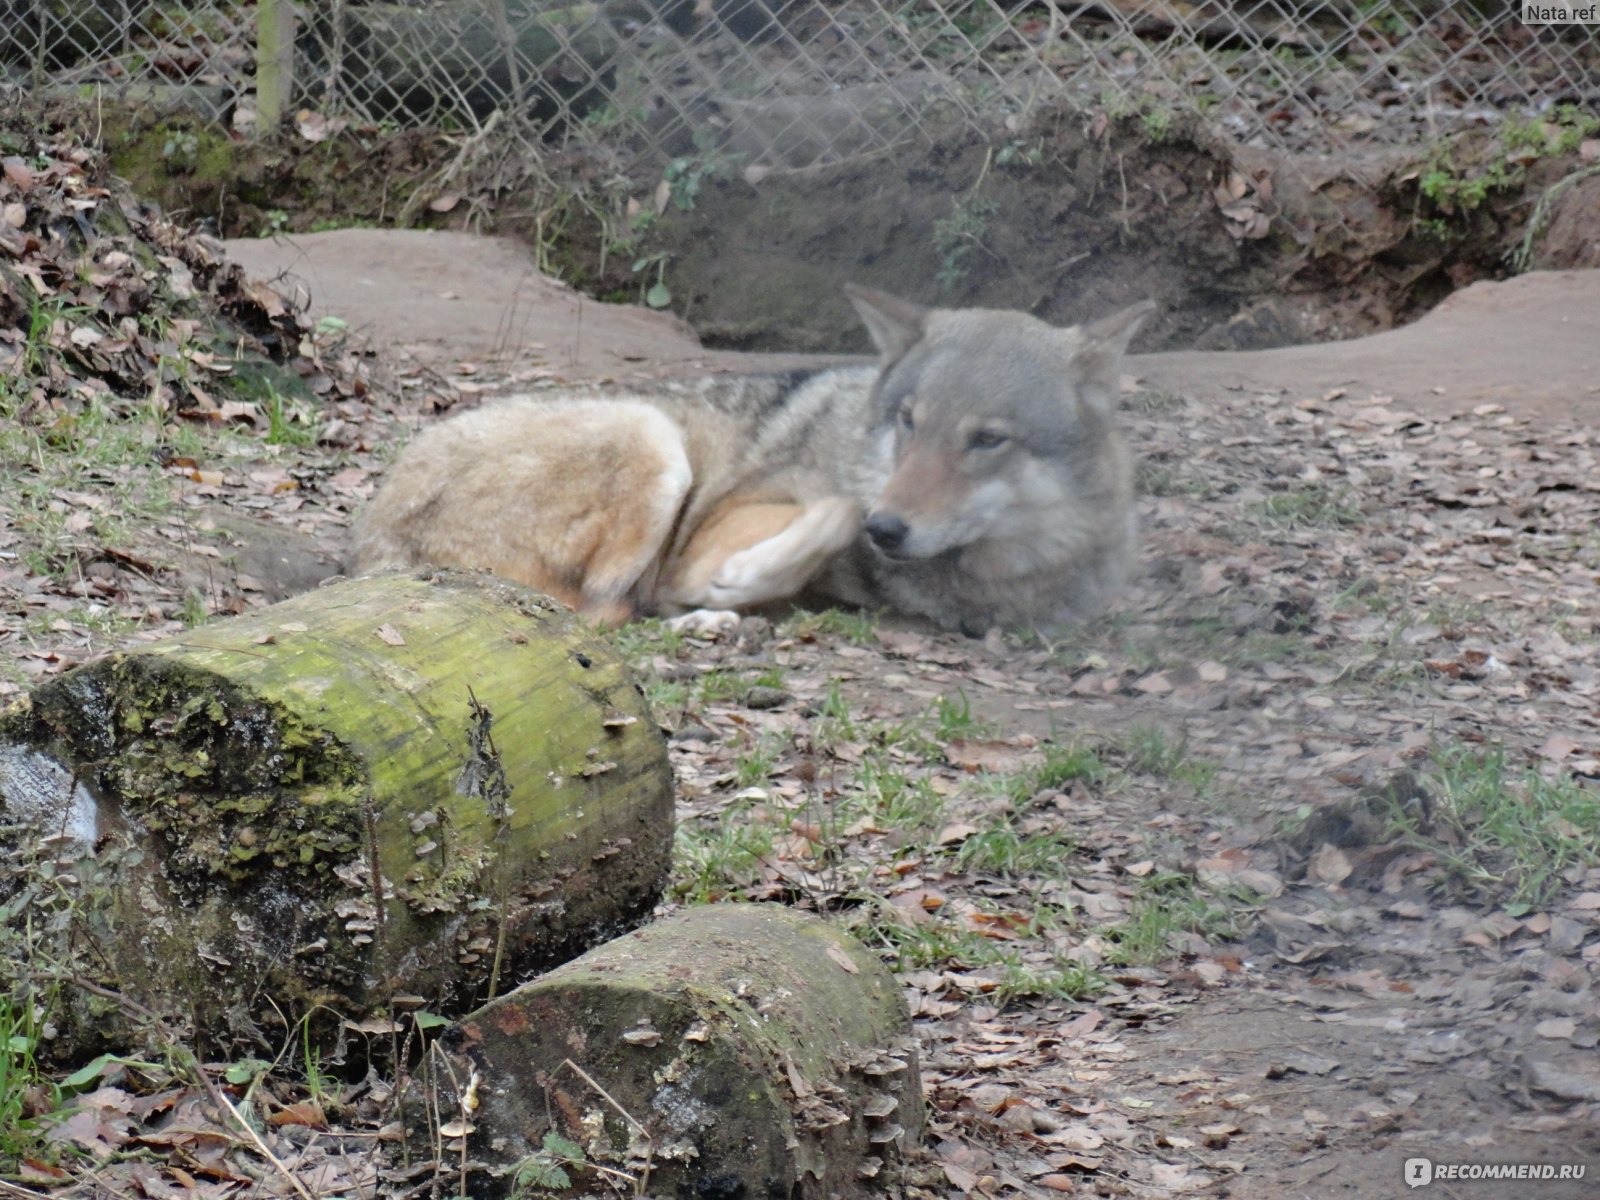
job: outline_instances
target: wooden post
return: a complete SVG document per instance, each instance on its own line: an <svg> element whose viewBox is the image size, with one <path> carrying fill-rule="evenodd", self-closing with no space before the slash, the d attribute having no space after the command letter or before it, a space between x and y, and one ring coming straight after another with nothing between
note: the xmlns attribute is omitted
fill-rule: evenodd
<svg viewBox="0 0 1600 1200"><path fill-rule="evenodd" d="M296 25L294 0L259 0L256 63L257 134L261 136L278 128L290 106L293 94L294 56Z"/></svg>

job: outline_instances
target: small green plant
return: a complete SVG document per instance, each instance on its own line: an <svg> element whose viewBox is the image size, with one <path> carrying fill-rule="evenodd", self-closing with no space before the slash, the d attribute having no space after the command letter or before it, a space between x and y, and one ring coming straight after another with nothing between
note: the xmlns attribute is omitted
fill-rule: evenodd
<svg viewBox="0 0 1600 1200"><path fill-rule="evenodd" d="M1357 6L1365 25L1376 32L1391 39L1400 40L1410 33L1410 24L1407 18L1397 9L1392 0L1361 0Z"/></svg>
<svg viewBox="0 0 1600 1200"><path fill-rule="evenodd" d="M628 623L611 636L618 650L624 657L642 667L648 665L648 659L655 656L671 659L677 658L687 643L686 635L670 626L666 621L657 617Z"/></svg>
<svg viewBox="0 0 1600 1200"><path fill-rule="evenodd" d="M679 823L677 829L671 890L675 898L687 904L707 904L740 897L756 879L762 863L773 857L773 826L749 819L753 804L742 800L731 805L714 820Z"/></svg>
<svg viewBox="0 0 1600 1200"><path fill-rule="evenodd" d="M692 211L698 198L706 172L704 162L695 158L680 157L671 161L662 173L669 190L669 199L672 206L683 211Z"/></svg>
<svg viewBox="0 0 1600 1200"><path fill-rule="evenodd" d="M873 615L862 611L833 608L813 613L804 613L792 619L787 628L789 635L804 638L830 636L841 637L852 644L867 645L873 643L876 621Z"/></svg>
<svg viewBox="0 0 1600 1200"><path fill-rule="evenodd" d="M1313 482L1296 490L1270 493L1249 507L1250 513L1264 524L1286 530L1343 528L1362 524L1363 516L1360 509L1350 501L1348 491Z"/></svg>
<svg viewBox="0 0 1600 1200"><path fill-rule="evenodd" d="M995 155L995 164L1000 167L1038 167L1043 161L1044 155L1041 147L1023 139L1013 139L999 148Z"/></svg>
<svg viewBox="0 0 1600 1200"><path fill-rule="evenodd" d="M742 675L736 671L720 669L712 669L699 676L696 687L700 700L705 703L723 703L734 700L742 695L747 689L747 685Z"/></svg>
<svg viewBox="0 0 1600 1200"><path fill-rule="evenodd" d="M1160 497L1186 496L1202 501L1212 499L1216 494L1214 486L1209 479L1189 474L1186 470L1165 466L1146 460L1139 464L1137 472L1137 487L1141 495Z"/></svg>
<svg viewBox="0 0 1600 1200"><path fill-rule="evenodd" d="M1135 111L1134 104L1123 91L1113 88L1103 88L1099 95L1099 108L1110 121L1117 121Z"/></svg>
<svg viewBox="0 0 1600 1200"><path fill-rule="evenodd" d="M1513 180L1504 163L1493 163L1480 174L1472 175L1458 172L1446 162L1431 168L1420 176L1418 186L1421 193L1443 211L1453 215L1471 211L1481 206L1493 189L1507 187Z"/></svg>
<svg viewBox="0 0 1600 1200"><path fill-rule="evenodd" d="M195 588L191 587L185 593L181 610L177 616L187 628L196 628L208 622L211 616L209 604L203 595Z"/></svg>
<svg viewBox="0 0 1600 1200"><path fill-rule="evenodd" d="M1031 773L1030 783L1033 794L1049 789L1058 789L1069 783L1077 781L1098 782L1105 776L1106 767L1095 747L1084 745L1052 745L1045 747L1044 761Z"/></svg>
<svg viewBox="0 0 1600 1200"><path fill-rule="evenodd" d="M856 773L854 794L846 802L851 807L861 806L882 826L902 831L931 830L944 821L945 801L926 778L913 774L888 751L877 749L863 756Z"/></svg>
<svg viewBox="0 0 1600 1200"><path fill-rule="evenodd" d="M36 1059L37 1039L27 1002L0 996L0 1172L12 1175L21 1159L38 1153L39 1129L29 1114L39 1108L37 1096L54 1090L39 1069Z"/></svg>
<svg viewBox="0 0 1600 1200"><path fill-rule="evenodd" d="M1439 626L1447 636L1455 638L1482 627L1489 617L1488 606L1480 599L1467 595L1448 595L1431 601L1424 610L1422 619L1425 623Z"/></svg>
<svg viewBox="0 0 1600 1200"><path fill-rule="evenodd" d="M1132 773L1189 784L1198 793L1204 793L1215 778L1218 768L1216 763L1192 757L1187 738L1182 736L1174 742L1162 728L1151 725L1132 725L1119 738L1120 749L1126 757L1126 768Z"/></svg>
<svg viewBox="0 0 1600 1200"><path fill-rule="evenodd" d="M1067 861L1077 848L1071 837L1055 832L1023 834L1011 823L971 835L961 844L954 857L958 870L1005 876L1033 875L1064 876Z"/></svg>
<svg viewBox="0 0 1600 1200"><path fill-rule="evenodd" d="M664 679L652 674L646 674L641 683L646 700L657 719L669 728L674 727L687 714L693 697L689 683L679 679Z"/></svg>
<svg viewBox="0 0 1600 1200"><path fill-rule="evenodd" d="M672 294L664 279L665 268L671 256L665 251L660 251L637 259L632 263L631 273L640 277L640 299L651 308L664 309L671 304ZM650 274L653 267L654 273L654 282L650 283Z"/></svg>
<svg viewBox="0 0 1600 1200"><path fill-rule="evenodd" d="M787 676L787 670L781 663L771 663L755 673L750 680L751 686L779 689L785 687Z"/></svg>
<svg viewBox="0 0 1600 1200"><path fill-rule="evenodd" d="M551 1130L544 1133L540 1148L519 1161L512 1174L510 1192L511 1200L530 1200L553 1190L566 1190L573 1185L567 1169L581 1167L586 1164L585 1152L581 1146Z"/></svg>
<svg viewBox="0 0 1600 1200"><path fill-rule="evenodd" d="M941 261L935 278L942 289L948 292L964 279L968 272L966 261L973 248L981 249L991 221L998 210L998 204L992 199L971 193L953 202L951 215L934 221L932 230L934 245Z"/></svg>
<svg viewBox="0 0 1600 1200"><path fill-rule="evenodd" d="M674 158L663 171L663 179L667 186L670 205L682 211L689 211L694 208L705 182L731 173L741 160L741 156L725 154L716 149L703 146L698 154Z"/></svg>
<svg viewBox="0 0 1600 1200"><path fill-rule="evenodd" d="M325 343L340 340L348 335L350 328L348 321L334 315L324 315L318 319L314 327L313 335L316 340Z"/></svg>
<svg viewBox="0 0 1600 1200"><path fill-rule="evenodd" d="M1173 954L1175 937L1183 933L1195 933L1204 937L1235 939L1244 934L1247 904L1244 898L1219 897L1202 892L1192 876L1177 872L1157 872L1140 881L1126 921L1107 932L1114 947L1113 961L1138 964L1159 962Z"/></svg>
<svg viewBox="0 0 1600 1200"><path fill-rule="evenodd" d="M963 924L965 917L940 913L925 921L909 921L886 902L877 900L858 910L850 923L856 936L889 952L894 966L900 970L936 969L980 974L990 979L990 995L999 1003L1031 998L1070 1000L1092 995L1105 987L1105 980L1093 971L1062 956L1024 958L1009 937L1028 937L1069 925L1067 915L1042 905L1028 918L998 913L982 915L974 925ZM989 937L982 930L988 926L1007 932L1006 938Z"/></svg>
<svg viewBox="0 0 1600 1200"><path fill-rule="evenodd" d="M761 785L769 780L777 764L778 755L770 746L759 743L739 754L735 761L734 782L736 787L745 788Z"/></svg>
<svg viewBox="0 0 1600 1200"><path fill-rule="evenodd" d="M1172 128L1174 117L1173 111L1165 107L1152 105L1143 111L1140 118L1146 137L1153 142L1160 142L1165 140Z"/></svg>
<svg viewBox="0 0 1600 1200"><path fill-rule="evenodd" d="M1600 793L1567 777L1547 778L1534 770L1513 770L1502 747L1448 746L1436 750L1424 784L1433 799L1434 821L1452 828L1457 835L1441 843L1421 828L1424 815L1416 808L1395 804L1388 815L1393 828L1433 848L1455 877L1474 891L1501 896L1515 912L1543 903L1559 888L1563 871L1600 864L1600 845L1593 832L1600 827Z"/></svg>
<svg viewBox="0 0 1600 1200"><path fill-rule="evenodd" d="M222 1077L230 1084L240 1087L249 1087L267 1075L273 1067L274 1063L252 1056L248 1056L226 1065L222 1071Z"/></svg>
<svg viewBox="0 0 1600 1200"><path fill-rule="evenodd" d="M934 735L940 742L964 738L978 738L994 736L995 729L992 724L974 716L971 711L970 702L964 690L958 688L954 695L942 694L936 697L931 708L931 714L934 725Z"/></svg>
<svg viewBox="0 0 1600 1200"><path fill-rule="evenodd" d="M1121 747L1127 759L1127 767L1131 772L1161 777L1170 777L1186 758L1187 750L1184 742L1171 742L1163 728L1151 725L1133 725L1120 738Z"/></svg>
<svg viewBox="0 0 1600 1200"><path fill-rule="evenodd" d="M48 300L35 296L29 300L28 319L21 358L23 374L27 376L37 376L47 372L51 361L52 340L57 324L81 320L92 315L91 309L81 306L73 306L58 298Z"/></svg>
<svg viewBox="0 0 1600 1200"><path fill-rule="evenodd" d="M817 709L817 718L812 729L813 739L817 745L825 747L841 742L852 741L860 737L860 731L852 717L848 699L844 694L837 677L829 679L828 689Z"/></svg>
<svg viewBox="0 0 1600 1200"><path fill-rule="evenodd" d="M287 234L290 230L290 216L286 211L277 209L266 210L263 216L263 223L257 235L262 238L269 238Z"/></svg>
<svg viewBox="0 0 1600 1200"><path fill-rule="evenodd" d="M1497 147L1480 166L1458 167L1451 145L1447 144L1436 150L1425 169L1417 177L1418 192L1444 214L1453 217L1469 213L1483 205L1494 192L1513 188L1523 181L1528 165L1541 159L1573 153L1600 128L1600 118L1569 103L1558 107L1545 118L1506 122L1500 129ZM1448 231L1448 225L1432 217L1433 224L1423 224L1430 219L1418 215L1418 226L1435 237Z"/></svg>
<svg viewBox="0 0 1600 1200"><path fill-rule="evenodd" d="M174 130L169 133L163 143L160 153L174 168L181 170L192 169L198 159L200 147L198 136L194 132Z"/></svg>
<svg viewBox="0 0 1600 1200"><path fill-rule="evenodd" d="M306 406L291 401L275 390L269 390L262 401L261 407L268 420L267 443L273 445L306 446L316 444L317 434L314 418Z"/></svg>
<svg viewBox="0 0 1600 1200"><path fill-rule="evenodd" d="M643 127L649 120L648 112L642 107L625 108L613 98L591 110L582 117L582 124L594 133L598 143L603 144L610 139L607 135L623 134L630 126Z"/></svg>

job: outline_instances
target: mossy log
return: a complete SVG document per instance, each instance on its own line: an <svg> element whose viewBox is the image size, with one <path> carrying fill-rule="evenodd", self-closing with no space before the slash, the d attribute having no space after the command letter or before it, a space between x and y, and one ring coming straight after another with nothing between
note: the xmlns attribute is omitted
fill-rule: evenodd
<svg viewBox="0 0 1600 1200"><path fill-rule="evenodd" d="M885 967L863 945L820 919L775 905L726 904L690 909L606 944L468 1015L445 1039L464 1060L444 1075L465 1081L476 1071L478 1108L466 1117L469 1156L504 1169L541 1152L552 1132L584 1148L584 1161L614 1173L592 1179L594 1192L612 1196L620 1171L644 1180L635 1191L646 1195L783 1197L860 1195L895 1189L905 1148L920 1138L924 1111L915 1045L901 991ZM459 1098L444 1086L441 1113Z"/></svg>
<svg viewBox="0 0 1600 1200"><path fill-rule="evenodd" d="M486 575L446 573L349 580L179 637L115 654L62 675L0 714L0 811L14 852L48 855L76 890L58 944L45 948L103 998L108 991L149 1012L192 1025L208 1046L238 1039L274 1010L293 1016L323 1006L352 1017L382 1010L398 994L452 1016L484 1000L496 971L500 990L635 925L652 911L669 869L674 797L664 743L624 665L606 643L550 600Z"/></svg>

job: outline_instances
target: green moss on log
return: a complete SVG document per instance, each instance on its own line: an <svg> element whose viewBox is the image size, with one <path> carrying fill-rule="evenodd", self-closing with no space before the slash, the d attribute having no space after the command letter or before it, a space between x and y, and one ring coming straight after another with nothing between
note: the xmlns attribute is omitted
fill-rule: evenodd
<svg viewBox="0 0 1600 1200"><path fill-rule="evenodd" d="M360 1016L404 992L448 1013L482 999L496 961L508 985L642 921L657 899L669 866L673 795L664 744L638 690L610 646L547 599L487 576L445 574L348 581L161 643L125 651L61 676L0 716L0 814L45 833L70 831L80 854L96 859L103 886L84 889L71 938L80 971L149 1008L221 1035L246 1033L275 1007L293 1015L320 1004ZM505 780L497 797L483 783L487 774Z"/></svg>
<svg viewBox="0 0 1600 1200"><path fill-rule="evenodd" d="M366 775L358 756L329 731L314 727L292 711L250 693L213 672L143 654L110 658L102 670L74 674L37 694L31 726L18 737L57 757L103 764L92 772L99 790L112 796L150 832L163 838L168 881L188 895L196 895L223 879L239 884L262 872L288 872L302 878L326 877L334 866L354 860L362 848Z"/></svg>

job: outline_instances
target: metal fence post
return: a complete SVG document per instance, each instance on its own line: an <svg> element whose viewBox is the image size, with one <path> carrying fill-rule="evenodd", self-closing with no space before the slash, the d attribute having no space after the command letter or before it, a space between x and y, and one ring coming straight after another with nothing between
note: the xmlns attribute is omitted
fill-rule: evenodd
<svg viewBox="0 0 1600 1200"><path fill-rule="evenodd" d="M292 99L293 89L296 17L294 0L259 0L257 14L256 83L257 134L263 135L278 128Z"/></svg>

